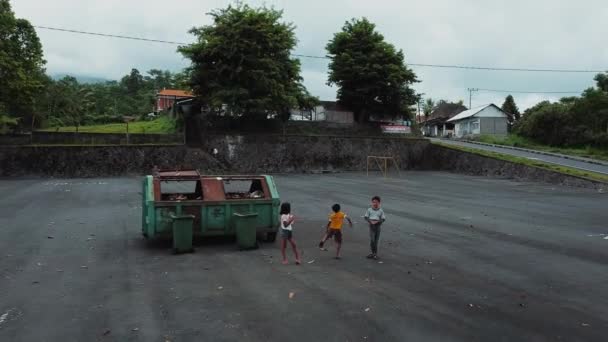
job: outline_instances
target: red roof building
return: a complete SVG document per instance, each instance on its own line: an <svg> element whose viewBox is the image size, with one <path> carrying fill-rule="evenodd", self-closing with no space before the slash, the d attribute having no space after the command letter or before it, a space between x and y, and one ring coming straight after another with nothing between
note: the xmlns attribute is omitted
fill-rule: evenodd
<svg viewBox="0 0 608 342"><path fill-rule="evenodd" d="M189 99L194 97L193 94L187 91L172 89L163 89L156 94L156 106L155 111L158 112L172 108L175 103L180 100Z"/></svg>

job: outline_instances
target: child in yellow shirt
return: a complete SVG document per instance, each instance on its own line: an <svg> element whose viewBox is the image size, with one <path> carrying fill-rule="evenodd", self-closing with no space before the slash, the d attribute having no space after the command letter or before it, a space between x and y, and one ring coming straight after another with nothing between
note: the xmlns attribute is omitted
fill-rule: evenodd
<svg viewBox="0 0 608 342"><path fill-rule="evenodd" d="M329 215L329 220L327 224L327 229L326 233L323 237L319 244L319 248L325 251L324 244L327 240L333 237L336 244L337 249L335 258L340 260L340 252L342 241L342 227L345 219L348 221L350 227L352 228L353 225L351 220L345 213L340 210L341 208L339 204L335 204L331 207L333 212Z"/></svg>

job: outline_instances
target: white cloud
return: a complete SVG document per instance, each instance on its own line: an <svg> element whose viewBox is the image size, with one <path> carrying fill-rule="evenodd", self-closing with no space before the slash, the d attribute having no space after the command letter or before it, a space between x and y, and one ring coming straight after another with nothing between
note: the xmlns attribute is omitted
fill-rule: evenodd
<svg viewBox="0 0 608 342"><path fill-rule="evenodd" d="M558 1L544 0L479 1L475 0L450 1L446 0L409 1L387 0L364 1L275 0L271 1L249 1L254 5L264 4L284 9L285 19L294 23L299 41L297 53L325 55L324 46L349 18L365 16L374 22L389 42L404 50L407 63L450 64L515 67L608 69L608 46L604 43L608 30L608 8L603 0ZM193 41L187 32L191 27L209 24L210 18L204 14L231 2L222 0L183 0L178 2L107 0L57 0L53 1L13 0L12 5L18 17L24 17L35 25L50 26L183 42ZM178 70L188 64L172 45L105 38L38 30L48 62L47 69L52 73L67 73L119 78L134 67L143 71L155 68ZM422 81L414 87L429 97L468 101L467 87L515 90L546 91L582 90L592 85L593 74L565 74L472 71L413 67ZM310 92L324 99L335 97L335 89L326 86L326 62L317 60L302 60L303 77ZM522 109L544 99L554 99L558 96L545 94L513 95ZM492 102L500 105L506 94L480 92L474 97L473 105Z"/></svg>

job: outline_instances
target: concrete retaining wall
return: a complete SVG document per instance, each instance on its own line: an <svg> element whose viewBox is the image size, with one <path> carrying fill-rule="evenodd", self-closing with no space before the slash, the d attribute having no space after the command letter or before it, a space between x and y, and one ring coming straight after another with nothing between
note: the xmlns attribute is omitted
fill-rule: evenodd
<svg viewBox="0 0 608 342"><path fill-rule="evenodd" d="M149 173L153 166L157 165L161 168L196 168L206 173L226 172L233 173L254 173L309 172L317 170L364 170L366 166L366 155L395 155L402 169L413 169L421 165L424 151L430 142L421 139L347 137L325 136L290 136L252 135L250 136L211 136L205 144L206 148L192 148L184 146L66 146L59 147L47 146L0 146L0 176L47 175L59 177L85 177ZM218 151L217 156L212 153L213 149Z"/></svg>
<svg viewBox="0 0 608 342"><path fill-rule="evenodd" d="M430 143L423 139L368 137L312 136L252 135L244 136L211 136L205 145L211 150L218 149L217 158L221 163L238 172L258 173L263 172L309 172L317 170L365 170L368 155L387 156L394 156L402 169L415 169L421 165L425 150Z"/></svg>
<svg viewBox="0 0 608 342"><path fill-rule="evenodd" d="M179 134L144 134L140 133L130 134L127 141L127 134L110 133L50 132L37 131L30 134L14 135L0 135L0 145L24 145L28 144L49 145L68 145L72 144L81 145L115 145L136 144L183 144L184 140L183 135Z"/></svg>
<svg viewBox="0 0 608 342"><path fill-rule="evenodd" d="M528 166L483 156L471 153L452 149L436 145L429 145L423 164L419 166L425 169L445 171L470 175L507 178L524 181L530 181L564 185L569 186L589 188L600 190L604 190L608 189L608 184L567 175L557 172Z"/></svg>
<svg viewBox="0 0 608 342"><path fill-rule="evenodd" d="M197 168L204 172L214 172L222 170L221 166L204 152L198 149L193 149L182 146L120 146L98 147L77 146L57 147L36 147L24 146L22 147L0 147L0 177L13 176L24 176L87 177L149 174L155 164L163 168Z"/></svg>
<svg viewBox="0 0 608 342"><path fill-rule="evenodd" d="M0 146L0 177L36 175L62 177L85 177L148 174L155 164L162 168L195 168L204 173L281 173L285 172L304 173L323 170L350 171L365 171L367 155L394 156L402 169L439 170L472 175L508 178L598 189L608 189L606 184L570 176L555 172L491 158L430 144L429 140L417 139L366 137L263 135L229 136L209 136L204 148L195 148L184 146L111 146L103 147L83 146L45 147L23 146Z"/></svg>

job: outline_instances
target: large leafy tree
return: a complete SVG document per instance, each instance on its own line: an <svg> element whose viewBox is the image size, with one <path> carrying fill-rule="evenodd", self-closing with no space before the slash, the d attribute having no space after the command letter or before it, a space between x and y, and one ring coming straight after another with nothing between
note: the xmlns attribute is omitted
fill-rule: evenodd
<svg viewBox="0 0 608 342"><path fill-rule="evenodd" d="M510 114L509 118L511 125L515 122L520 119L521 115L512 95L509 94L505 99L505 100L501 107L503 111L509 114Z"/></svg>
<svg viewBox="0 0 608 342"><path fill-rule="evenodd" d="M140 73L138 69L133 68L130 73L131 74L126 75L122 78L120 83L128 95L133 96L138 94L138 92L144 88L144 77Z"/></svg>
<svg viewBox="0 0 608 342"><path fill-rule="evenodd" d="M601 73L596 75L594 79L596 82L599 89L605 92L608 92L608 72L604 72L606 73Z"/></svg>
<svg viewBox="0 0 608 342"><path fill-rule="evenodd" d="M67 76L55 83L48 89L52 95L51 112L48 119L55 125L75 126L77 131L82 124L86 115L94 110L94 95L90 88L84 85L79 84L75 77Z"/></svg>
<svg viewBox="0 0 608 342"><path fill-rule="evenodd" d="M35 105L35 99L43 89L45 77L43 53L42 46L32 25L25 19L16 18L8 0L0 0L0 103L6 113L14 118L20 118L22 125L31 120Z"/></svg>
<svg viewBox="0 0 608 342"><path fill-rule="evenodd" d="M353 19L345 23L341 31L335 34L332 40L327 44L326 49L330 57L328 85L338 85L338 100L354 112L356 120L360 122L368 120L371 115L394 117L401 114L409 114L409 107L417 102L417 97L410 85L417 81L416 74L405 66L403 52L385 41L383 36L375 30L374 24L364 19Z"/></svg>
<svg viewBox="0 0 608 342"><path fill-rule="evenodd" d="M595 77L597 88L590 88L584 91L580 97L569 97L563 98L557 103L542 102L526 110L521 118L515 125L516 133L541 143L558 146L595 146L601 148L608 148L608 91L604 91L605 81L604 74L600 74Z"/></svg>
<svg viewBox="0 0 608 342"><path fill-rule="evenodd" d="M224 108L228 114L259 118L265 118L269 115L278 115L285 119L289 117L289 110L300 105L308 96L301 82L299 60L292 58L290 54L296 43L293 24L281 22L283 12L263 7L255 8L240 4L211 12L214 24L195 28L189 31L197 37L197 41L190 45L178 48L180 52L192 61L190 69L191 77L191 85L195 94L199 96L203 104L213 111L220 111Z"/></svg>

